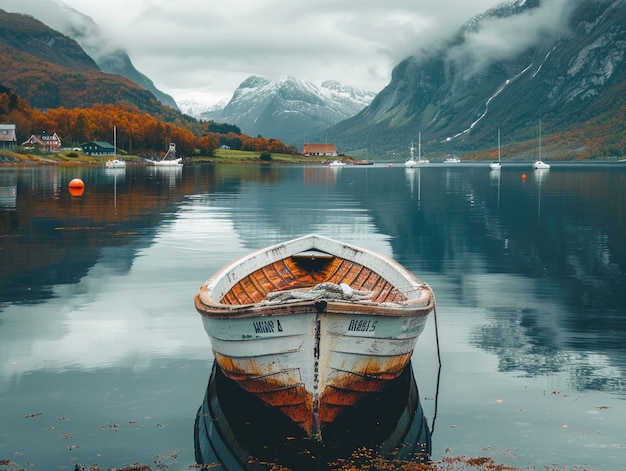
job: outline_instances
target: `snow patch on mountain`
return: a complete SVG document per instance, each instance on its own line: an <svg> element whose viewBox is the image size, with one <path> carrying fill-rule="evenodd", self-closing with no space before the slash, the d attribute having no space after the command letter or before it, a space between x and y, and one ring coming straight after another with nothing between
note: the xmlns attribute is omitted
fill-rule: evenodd
<svg viewBox="0 0 626 471"><path fill-rule="evenodd" d="M277 138L288 144L296 143L308 136L312 136L333 125L358 113L370 104L376 94L370 91L365 91L344 85L334 80L323 81L319 86L311 82L297 79L291 76L286 76L276 80L254 75L244 80L234 92L232 98L220 109L221 103L207 102L203 110L200 97L177 100L178 104L186 113L199 119L210 120L236 125L246 134ZM192 107L191 102L198 105Z"/></svg>
<svg viewBox="0 0 626 471"><path fill-rule="evenodd" d="M175 96L175 100L182 113L195 118L198 119L202 118L203 113L221 112L228 103L230 98L218 97L209 93L189 93L186 94Z"/></svg>

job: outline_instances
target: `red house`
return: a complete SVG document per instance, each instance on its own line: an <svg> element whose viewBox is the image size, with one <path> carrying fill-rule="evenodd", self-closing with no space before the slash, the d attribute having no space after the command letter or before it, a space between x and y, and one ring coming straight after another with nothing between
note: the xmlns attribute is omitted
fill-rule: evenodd
<svg viewBox="0 0 626 471"><path fill-rule="evenodd" d="M61 148L61 140L57 134L53 133L54 134L49 134L33 135L27 140L21 144L23 147L38 148L43 151L48 152L58 152Z"/></svg>
<svg viewBox="0 0 626 471"><path fill-rule="evenodd" d="M334 144L325 144L305 143L302 153L306 156L322 156L337 157L337 151Z"/></svg>

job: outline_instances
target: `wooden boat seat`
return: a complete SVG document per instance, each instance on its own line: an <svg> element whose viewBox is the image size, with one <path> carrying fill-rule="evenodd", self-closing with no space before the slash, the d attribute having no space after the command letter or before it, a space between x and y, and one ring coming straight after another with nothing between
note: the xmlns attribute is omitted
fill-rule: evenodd
<svg viewBox="0 0 626 471"><path fill-rule="evenodd" d="M361 291L373 291L370 301L378 303L386 302L395 303L406 301L406 296L393 287L389 282L372 270L357 263L336 257L330 254L314 250L299 253L268 265L252 273L234 285L222 299L220 303L234 305L243 305L259 303L266 299L268 293L278 291L295 289L312 288L320 283L327 282L336 284L345 283L353 289Z"/></svg>

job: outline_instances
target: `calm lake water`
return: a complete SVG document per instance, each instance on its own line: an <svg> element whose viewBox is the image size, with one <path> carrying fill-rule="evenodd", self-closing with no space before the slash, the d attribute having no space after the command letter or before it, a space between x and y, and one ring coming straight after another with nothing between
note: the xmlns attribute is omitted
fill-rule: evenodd
<svg viewBox="0 0 626 471"><path fill-rule="evenodd" d="M309 233L318 233L390 255L434 288L438 305L417 345L412 361L421 404L432 436L432 460L458 455L487 457L523 469L621 470L626 454L626 341L626 164L554 164L548 172L534 173L529 164L512 164L493 174L486 164L461 164L405 170L401 165L339 168L292 166L196 166L177 170L133 167L118 171L92 167L0 168L0 464L0 469L71 469L77 465L111 468L140 463L158 469L185 470L195 463L194 420L205 395L212 364L210 345L192 301L199 286L220 267L249 251ZM87 187L80 198L68 194L68 182L80 177Z"/></svg>

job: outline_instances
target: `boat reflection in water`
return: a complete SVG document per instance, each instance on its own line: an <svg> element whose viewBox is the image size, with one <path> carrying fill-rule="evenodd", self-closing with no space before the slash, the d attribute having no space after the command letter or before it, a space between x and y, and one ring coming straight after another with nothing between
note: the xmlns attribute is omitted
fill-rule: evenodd
<svg viewBox="0 0 626 471"><path fill-rule="evenodd" d="M203 402L197 413L194 430L194 448L198 469L203 469L250 470L283 469L295 470L314 469L337 469L348 464L367 469L376 461L381 462L392 461L397 465L403 463L427 463L431 453L431 434L419 398L419 393L410 362L400 376L391 382L380 392L367 397L352 407L344 409L339 417L325 429L323 441L307 437L303 430L275 407L268 407L257 397L245 391L229 378L214 364Z"/></svg>

